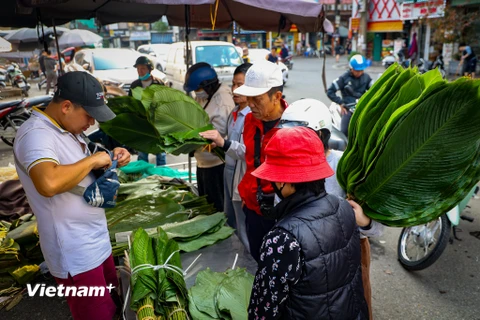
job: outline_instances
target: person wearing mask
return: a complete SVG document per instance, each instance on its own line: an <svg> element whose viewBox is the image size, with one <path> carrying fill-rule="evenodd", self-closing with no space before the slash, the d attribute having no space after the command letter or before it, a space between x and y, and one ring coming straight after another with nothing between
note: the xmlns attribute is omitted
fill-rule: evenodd
<svg viewBox="0 0 480 320"><path fill-rule="evenodd" d="M76 71L67 73L59 78L53 99L44 112L34 107L32 115L18 130L14 145L14 155L19 177L37 221L41 249L50 273L59 285L66 287L86 287L92 289L100 287L118 287L118 281L104 208L114 207L119 184L115 167L122 167L130 162L130 153L125 148L116 148L111 152L98 151L84 140L83 132L96 123L112 120L115 116L105 103L102 85L91 74ZM97 320L112 319L120 302L116 290L106 291L96 296L70 296L66 298L74 320Z"/></svg>
<svg viewBox="0 0 480 320"><path fill-rule="evenodd" d="M144 56L140 56L136 61L134 65L137 70L138 76L139 78L133 82L130 87L129 96L132 96L132 89L139 87L145 88L153 84L158 85L164 85L163 81L152 76L151 73L154 70L152 62L148 58ZM156 166L166 165L166 153L161 153L156 155ZM138 160L144 161L148 163L149 161L148 157L148 153L138 151Z"/></svg>
<svg viewBox="0 0 480 320"><path fill-rule="evenodd" d="M348 138L348 128L351 117L353 113L352 108L354 108L358 99L373 85L373 81L369 75L363 71L367 68L367 61L363 56L358 54L352 57L349 64L350 70L345 73L341 76L333 81L327 92L327 95L331 101L340 105L342 115L341 126L341 130ZM342 97L340 97L335 93L340 90Z"/></svg>
<svg viewBox="0 0 480 320"><path fill-rule="evenodd" d="M461 62L463 68L463 72L464 76L469 77L473 79L475 78L476 67L477 63L477 58L470 46L464 45L460 47L462 51Z"/></svg>
<svg viewBox="0 0 480 320"><path fill-rule="evenodd" d="M249 52L247 47L243 47L243 53L242 58L244 63L250 63Z"/></svg>
<svg viewBox="0 0 480 320"><path fill-rule="evenodd" d="M228 118L235 106L231 91L227 84L221 84L214 68L206 62L200 62L190 67L187 71L185 78L184 91L189 92L195 91L195 99L203 108L209 116L210 122L223 138L227 135L227 124ZM209 151L207 147L202 147L193 152L197 162L197 170L196 174L197 178L199 195L207 195L208 202L214 204L217 211L224 212L224 173L225 165L222 159L213 153Z"/></svg>
<svg viewBox="0 0 480 320"><path fill-rule="evenodd" d="M58 77L57 76L57 61L51 56L51 52L49 49L47 52L47 56L45 56L44 61L45 66L46 82L47 86L46 87L46 93L48 96L50 89L50 88L54 88L57 82Z"/></svg>
<svg viewBox="0 0 480 320"><path fill-rule="evenodd" d="M265 149L266 160L251 174L257 178L270 183L275 192L282 200L271 211L268 215L275 222L273 227L263 239L257 271L254 280L248 311L249 319L368 319L368 307L365 301L363 290L359 231L355 219L355 211L361 211L361 207L354 207L347 201L326 192L325 179L332 176L334 172L327 163L322 143L313 130L303 127L294 127L279 130L268 143Z"/></svg>
<svg viewBox="0 0 480 320"><path fill-rule="evenodd" d="M339 184L336 178L336 170L339 162L343 154L343 151L333 150L330 147L331 142L330 138L333 129L330 111L326 105L319 101L314 99L303 99L292 103L289 107L283 114L278 126L280 128L287 128L301 126L309 128L316 132L322 142L327 162L334 172L332 176L325 179L325 189L328 194L336 195L344 200L347 196L345 192ZM371 219L364 214L362 210L354 210L355 214L356 222L359 227L360 235L362 277L365 299L369 308L369 318L372 319L370 272L370 262L371 258L370 251L369 237L378 237L383 234L384 226L378 222ZM355 209L358 204L350 202ZM281 199L277 199L279 203Z"/></svg>
<svg viewBox="0 0 480 320"><path fill-rule="evenodd" d="M267 55L265 59L270 62L277 64L278 64L278 60L277 49L274 47L272 47L271 52Z"/></svg>
<svg viewBox="0 0 480 320"><path fill-rule="evenodd" d="M238 187L239 193L244 203L243 208L246 218L246 230L251 254L254 259L258 261L260 256L259 252L263 237L267 234L274 225L274 221L265 217L274 206L274 192L270 183L255 177L251 174L265 159L264 149L268 142L277 130L276 126L288 104L282 99L283 91L283 79L280 67L276 64L266 61L260 61L253 64L245 74L245 84L234 90L234 94L247 97L247 103L251 110L245 119L243 134L243 140L245 144L245 153L246 169L245 174Z"/></svg>
<svg viewBox="0 0 480 320"><path fill-rule="evenodd" d="M227 216L227 223L236 230L237 235L247 249L249 248L245 222L245 215L242 209L242 202L238 190L238 185L244 176L246 168L245 157L245 147L242 134L243 131L245 118L250 111L246 97L234 94L233 99L235 103L235 107L228 118L227 125L227 133L228 139L223 138L217 130L211 130L200 133L203 138L211 140L215 146L221 147L225 151L224 194L225 199L224 210ZM232 82L232 92L245 83L245 74L252 65L249 63L245 63L236 68Z"/></svg>

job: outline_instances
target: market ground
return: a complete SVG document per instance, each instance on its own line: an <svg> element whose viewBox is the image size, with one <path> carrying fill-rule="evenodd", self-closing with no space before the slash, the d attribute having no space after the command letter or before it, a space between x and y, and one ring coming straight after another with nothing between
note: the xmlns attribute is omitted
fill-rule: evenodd
<svg viewBox="0 0 480 320"><path fill-rule="evenodd" d="M397 244L401 229L388 227L382 237L371 240L372 252L371 277L373 296L373 317L378 320L397 319L423 319L427 320L454 319L480 320L480 240L470 234L480 231L480 200L472 200L464 213L476 219L473 223L462 221L460 226L463 231L459 234L462 240L448 245L444 253L437 262L428 269L418 272L406 272L397 261ZM292 102L301 98L315 98L328 103L321 81L321 60L314 58L307 59L301 58L295 60L294 68L290 71L289 82L285 89L286 100ZM10 312L0 311L0 319L9 320L31 319L46 320L70 319L68 307L62 298L26 297ZM334 59L327 59L327 81L330 82L344 72L347 66L346 60L344 57L340 64L336 64ZM13 163L11 148L0 142L0 167ZM382 69L378 67L373 67L367 70L375 80ZM168 157L168 163L185 162L186 157ZM53 283L51 279L47 281L41 278L37 281Z"/></svg>

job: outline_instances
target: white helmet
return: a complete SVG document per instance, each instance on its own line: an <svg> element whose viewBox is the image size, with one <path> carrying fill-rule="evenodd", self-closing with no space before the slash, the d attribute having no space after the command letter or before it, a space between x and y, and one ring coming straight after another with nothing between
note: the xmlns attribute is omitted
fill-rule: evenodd
<svg viewBox="0 0 480 320"><path fill-rule="evenodd" d="M301 99L289 105L285 110L277 126L279 128L286 128L300 126L308 127L316 131L323 129L328 129L331 133L332 129L332 121L330 112L327 106L320 101L313 99Z"/></svg>

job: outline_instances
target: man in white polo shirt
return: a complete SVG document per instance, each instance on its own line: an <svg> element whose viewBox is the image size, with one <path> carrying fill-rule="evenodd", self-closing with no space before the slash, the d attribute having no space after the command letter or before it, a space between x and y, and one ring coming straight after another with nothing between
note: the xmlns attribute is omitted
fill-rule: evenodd
<svg viewBox="0 0 480 320"><path fill-rule="evenodd" d="M102 86L93 76L84 72L71 72L59 77L53 100L43 112L35 108L30 119L23 124L17 133L14 148L19 177L25 190L31 207L37 218L41 248L50 272L55 278L58 284L65 286L117 286L118 282L114 265L104 209L97 202L89 204L80 193L71 191L88 187L97 181L93 170L107 169L116 161L119 167L128 164L130 160L130 153L124 148L113 149L113 158L106 152L90 153L87 143L82 139L81 134L97 121L102 122L113 119L116 115L106 106ZM83 319L112 319L117 307L107 292L104 296L92 297L66 297L74 320Z"/></svg>

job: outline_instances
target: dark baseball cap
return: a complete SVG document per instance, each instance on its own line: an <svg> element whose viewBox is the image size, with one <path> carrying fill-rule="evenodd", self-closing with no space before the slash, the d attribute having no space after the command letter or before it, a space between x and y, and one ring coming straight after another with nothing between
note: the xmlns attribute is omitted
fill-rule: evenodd
<svg viewBox="0 0 480 320"><path fill-rule="evenodd" d="M73 71L60 76L58 79L55 93L55 97L59 97L63 99L68 100L83 107L88 113L92 117L99 122L105 122L111 120L116 116L106 104L106 102L103 87L96 78L86 72L78 71Z"/></svg>

